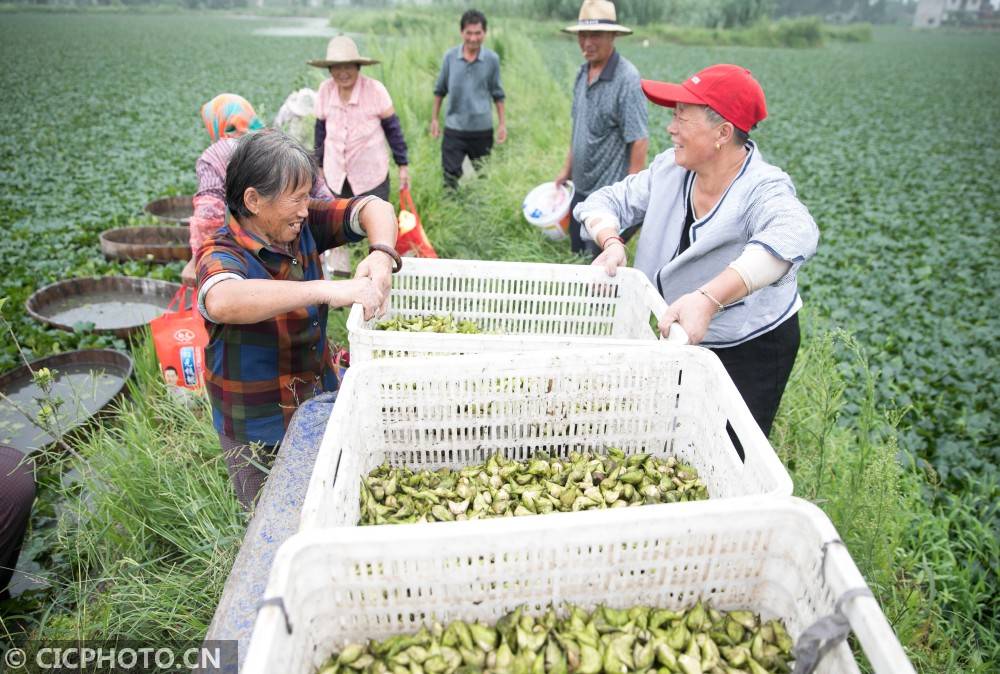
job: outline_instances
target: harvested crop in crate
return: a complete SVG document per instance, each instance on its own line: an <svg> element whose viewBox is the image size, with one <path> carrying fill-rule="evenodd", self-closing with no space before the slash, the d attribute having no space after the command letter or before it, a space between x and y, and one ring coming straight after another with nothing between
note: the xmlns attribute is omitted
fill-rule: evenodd
<svg viewBox="0 0 1000 674"><path fill-rule="evenodd" d="M447 333L476 334L483 332L474 321L466 320L456 320L453 316L448 315L444 316L417 316L408 318L398 317L379 322L376 326L376 330L393 331L420 332Z"/></svg>
<svg viewBox="0 0 1000 674"><path fill-rule="evenodd" d="M776 674L790 671L792 641L780 620L762 621L750 611L721 612L700 603L683 612L639 606L620 610L600 606L591 613L569 604L562 618L551 608L538 619L527 614L522 606L498 620L494 628L480 623L451 622L447 627L437 623L414 634L396 636L382 641L348 645L320 670L320 674L350 674L357 671L376 674L408 674L415 671L430 674L453 674L479 672L510 674L545 672L552 674L582 674L648 672L691 674Z"/></svg>
<svg viewBox="0 0 1000 674"><path fill-rule="evenodd" d="M612 448L605 454L572 452L564 460L541 453L526 461L516 461L494 453L486 463L457 470L417 471L382 464L362 480L360 503L362 525L464 520L590 510L708 499L707 486L699 479L695 469L670 457L663 459L646 454L627 455L620 449Z"/></svg>

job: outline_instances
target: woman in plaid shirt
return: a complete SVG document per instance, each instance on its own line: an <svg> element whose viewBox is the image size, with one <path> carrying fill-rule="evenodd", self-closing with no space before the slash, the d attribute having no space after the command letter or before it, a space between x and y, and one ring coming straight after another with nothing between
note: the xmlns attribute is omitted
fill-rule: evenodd
<svg viewBox="0 0 1000 674"><path fill-rule="evenodd" d="M213 409L213 417L236 493L244 508L250 509L266 476L263 467L271 462L297 405L319 393L335 390L337 384L326 332L328 308L362 304L367 319L382 313L388 300L392 272L402 264L394 249L397 226L393 206L373 196L327 201L310 200L309 193L316 170L313 159L300 144L277 130L266 130L241 138L226 171L226 202L230 218L202 247L198 263L198 303L209 329L210 341L206 351L207 389ZM319 257L323 251L368 237L371 254L359 264L353 280L323 281Z"/></svg>

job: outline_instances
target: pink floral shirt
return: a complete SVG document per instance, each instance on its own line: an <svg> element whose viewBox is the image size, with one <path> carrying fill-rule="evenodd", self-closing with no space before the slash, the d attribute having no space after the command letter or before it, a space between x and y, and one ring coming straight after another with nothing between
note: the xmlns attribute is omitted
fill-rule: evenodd
<svg viewBox="0 0 1000 674"><path fill-rule="evenodd" d="M332 192L341 193L345 178L349 180L353 193L359 194L377 187L388 176L389 162L385 134L381 126L381 116L393 106L391 98L383 83L360 74L346 105L341 101L336 83L331 79L325 80L319 88L315 110L316 118L326 122L326 135L323 158L323 173Z"/></svg>

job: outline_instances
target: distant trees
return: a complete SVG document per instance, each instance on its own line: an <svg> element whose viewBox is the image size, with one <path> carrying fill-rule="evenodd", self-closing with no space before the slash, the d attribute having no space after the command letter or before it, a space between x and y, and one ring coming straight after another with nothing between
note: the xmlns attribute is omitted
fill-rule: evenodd
<svg viewBox="0 0 1000 674"><path fill-rule="evenodd" d="M636 25L661 22L682 26L697 26L711 28L735 28L749 26L763 20L788 16L819 16L844 22L859 21L878 23L898 16L901 8L913 8L918 0L615 0L619 20ZM218 9L249 7L332 7L336 5L351 5L359 7L380 8L398 5L417 4L467 8L470 0L22 0L33 4L50 5L117 5L121 6L154 5ZM565 20L572 20L578 15L581 0L475 0L474 4L488 13L517 15Z"/></svg>
<svg viewBox="0 0 1000 674"><path fill-rule="evenodd" d="M895 14L891 9L897 9L901 6L916 6L916 0L776 0L775 16L790 16L813 15L825 17L834 17L844 21L862 21L876 23L883 21Z"/></svg>

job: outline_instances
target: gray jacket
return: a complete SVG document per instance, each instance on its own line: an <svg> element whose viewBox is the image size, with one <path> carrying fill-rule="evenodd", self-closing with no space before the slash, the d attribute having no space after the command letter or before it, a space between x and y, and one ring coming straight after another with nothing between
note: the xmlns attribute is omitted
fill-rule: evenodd
<svg viewBox="0 0 1000 674"><path fill-rule="evenodd" d="M713 210L694 221L690 233L691 246L682 254L677 255L694 175L674 162L674 149L659 154L646 170L597 191L575 208L574 215L580 222L599 214L616 216L622 229L642 223L634 266L644 272L668 303L701 286L722 272L749 245L760 245L774 255L793 264L780 280L733 304L714 317L701 344L710 347L732 347L771 330L789 318L802 306L796 283L798 268L816 252L819 230L805 206L798 200L790 177L780 169L767 163L752 140L742 169Z"/></svg>

